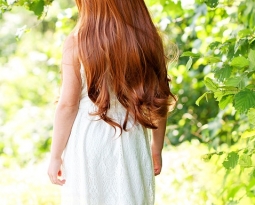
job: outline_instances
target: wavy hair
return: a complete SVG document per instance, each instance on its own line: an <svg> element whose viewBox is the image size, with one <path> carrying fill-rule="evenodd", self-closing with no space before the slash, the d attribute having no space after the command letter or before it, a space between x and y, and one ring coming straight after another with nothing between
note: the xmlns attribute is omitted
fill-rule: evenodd
<svg viewBox="0 0 255 205"><path fill-rule="evenodd" d="M78 50L79 58L84 67L87 81L88 95L98 108L94 115L98 115L101 119L113 126L127 131L127 123L130 115L135 121L148 128L157 129L157 120L166 116L170 105L172 105L175 99L169 88L169 79L167 75L166 59L164 54L163 43L152 21L146 6L143 0L75 0L79 11L79 19L77 24L78 40ZM119 101L126 109L126 116L123 124L119 124L107 116L107 112L110 108L110 93L114 93Z"/></svg>

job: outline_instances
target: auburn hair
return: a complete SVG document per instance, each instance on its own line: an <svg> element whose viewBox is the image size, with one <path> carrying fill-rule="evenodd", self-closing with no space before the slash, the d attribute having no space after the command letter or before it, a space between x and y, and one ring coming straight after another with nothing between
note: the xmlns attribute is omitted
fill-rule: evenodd
<svg viewBox="0 0 255 205"><path fill-rule="evenodd" d="M126 131L129 116L132 116L135 121L148 128L157 129L157 121L161 118L166 117L169 107L173 103L175 99L169 88L169 79L167 73L167 69L162 40L159 35L156 28L153 23L144 1L145 0L75 0L79 11L79 18L76 29L78 34L78 56L85 70L87 83L88 95L98 108L94 115L98 115L100 118L114 127L118 127ZM119 101L126 109L126 116L123 124L119 124L107 116L107 112L110 107L110 93L114 93Z"/></svg>

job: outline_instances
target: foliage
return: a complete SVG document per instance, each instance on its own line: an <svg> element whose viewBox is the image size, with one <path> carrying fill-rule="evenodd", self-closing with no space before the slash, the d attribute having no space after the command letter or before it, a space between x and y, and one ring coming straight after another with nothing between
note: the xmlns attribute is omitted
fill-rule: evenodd
<svg viewBox="0 0 255 205"><path fill-rule="evenodd" d="M37 20L32 14L16 8L12 11L24 13L17 22L16 14L9 13L5 13L0 30L1 39L4 39L0 43L4 49L0 51L1 72L0 79L0 97L1 95L0 108L1 117L0 124L0 166L13 166L13 161L20 165L24 165L32 161L37 161L42 158L47 151L48 153L51 140L53 116L54 112L54 102L59 91L60 78L59 69L61 54L61 45L66 35L71 29L71 24L75 24L76 13L71 9L62 10L55 6L54 9L50 10L46 18L40 24L36 24ZM25 22L28 22L27 28L33 29L32 33L27 31L20 41L16 41L16 37L15 30L20 27L24 27Z"/></svg>
<svg viewBox="0 0 255 205"><path fill-rule="evenodd" d="M254 204L252 200L248 197L243 195L243 191L238 192L239 185L236 183L240 179L236 176L238 172L225 178L225 186L222 186L222 179L225 175L224 170L218 162L224 160L219 157L215 156L210 162L206 163L201 160L200 156L207 151L206 145L199 143L196 139L190 143L184 142L178 147L172 147L164 150L163 155L164 166L161 174L155 178L156 182L156 196L155 205L167 205L171 204L176 205L203 205L207 204L224 205L228 204L226 199L238 195L238 199L242 197L240 201L240 205L247 205ZM48 161L48 156L46 160L37 165L30 165L22 169L14 168L1 170L2 177L0 179L0 204L3 205L56 205L60 204L60 189L56 185L52 185L45 172ZM250 180L249 175L242 179L243 183L249 184ZM224 191L228 187L228 192Z"/></svg>
<svg viewBox="0 0 255 205"><path fill-rule="evenodd" d="M178 90L180 102L177 106L178 112L173 114L169 122L170 125L168 135L172 143L177 143L176 138L179 142L196 137L202 142L207 143L209 147L215 149L215 151L204 156L204 160L210 160L212 156L217 155L226 157L222 164L227 170L240 169L241 176L247 174L247 169L250 173L254 172L254 119L255 97L254 82L255 34L255 16L254 14L255 2L251 0L243 1L205 1L206 5L197 1L190 3L183 1L174 2L161 0L158 4L160 12L156 13L156 18L161 29L169 35L167 39L175 39L182 53L178 67L173 69L171 73L176 79L174 86ZM236 202L242 199L237 197L237 193L244 188L247 196L254 197L252 189L255 183L251 173L251 178L250 183L245 184L240 180L236 189L231 195L226 202L230 204ZM155 1L150 1L152 7L155 7ZM226 176L231 175L231 171L226 171ZM207 90L204 90L204 86L200 84L202 80ZM223 192L231 192L229 187ZM199 108L193 106L195 101ZM183 64L186 64L186 70L183 69ZM197 90L201 94L196 94ZM202 100L206 97L206 102ZM188 77L192 78L193 82Z"/></svg>
<svg viewBox="0 0 255 205"><path fill-rule="evenodd" d="M178 95L179 100L175 110L168 119L167 138L166 144L178 145L186 141L198 140L208 146L211 152L203 156L204 161L213 161L217 168L219 164L227 170L222 175L221 191L213 193L216 197L220 197L225 204L234 204L242 200L243 194L254 201L255 173L254 169L255 111L255 88L254 84L255 62L255 4L253 0L240 1L226 0L195 0L191 1L179 0L146 0L151 12L153 19L162 35L167 53L171 56L173 51L172 41L179 47L181 55L178 63L169 64L169 74L172 78L172 91ZM0 80L0 112L3 117L0 121L0 154L2 158L1 163L7 167L10 157L15 157L20 165L33 158L44 157L44 153L48 151L50 142L53 102L58 91L51 88L59 86L59 78L60 46L67 33L73 28L77 17L76 10L71 2L30 1L19 1L15 2L0 0L2 16L0 32L1 41L0 62L2 64ZM16 21L14 13L22 13L22 20ZM16 6L21 6L34 13L28 12ZM36 18L41 18L42 22L38 24ZM20 27L19 32L15 34L15 30ZM16 42L15 37L22 39ZM11 8L12 12L5 12ZM25 31L26 35L21 36Z"/></svg>
<svg viewBox="0 0 255 205"><path fill-rule="evenodd" d="M32 11L39 19L43 14L43 12L46 12L47 8L52 2L52 0L35 0L31 1L21 0L20 1L14 0L0 0L0 17L3 12L9 11L12 10L13 7L17 6L21 6L27 8L25 9Z"/></svg>

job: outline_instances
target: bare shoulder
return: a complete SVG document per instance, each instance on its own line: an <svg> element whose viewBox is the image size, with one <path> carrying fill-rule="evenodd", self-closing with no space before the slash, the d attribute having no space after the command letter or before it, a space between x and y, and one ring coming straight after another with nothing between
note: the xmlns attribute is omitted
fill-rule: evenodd
<svg viewBox="0 0 255 205"><path fill-rule="evenodd" d="M73 33L72 33L68 35L64 42L63 46L63 50L62 63L67 64L77 64L79 63L78 52L78 36Z"/></svg>
<svg viewBox="0 0 255 205"><path fill-rule="evenodd" d="M65 40L63 46L63 51L69 51L73 50L73 51L78 49L78 36L74 33L72 33L68 35Z"/></svg>
<svg viewBox="0 0 255 205"><path fill-rule="evenodd" d="M71 32L66 38L64 42L64 46L63 47L64 49L73 48L77 47L78 43L78 36L75 32Z"/></svg>

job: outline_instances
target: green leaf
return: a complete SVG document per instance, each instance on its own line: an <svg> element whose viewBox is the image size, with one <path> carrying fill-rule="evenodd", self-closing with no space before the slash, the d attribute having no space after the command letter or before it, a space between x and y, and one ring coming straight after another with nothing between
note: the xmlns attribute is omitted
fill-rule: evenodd
<svg viewBox="0 0 255 205"><path fill-rule="evenodd" d="M252 167L252 161L250 156L245 154L242 154L239 159L239 165L244 168L247 168Z"/></svg>
<svg viewBox="0 0 255 205"><path fill-rule="evenodd" d="M249 38L249 42L251 49L255 50L255 37L254 37L250 39Z"/></svg>
<svg viewBox="0 0 255 205"><path fill-rule="evenodd" d="M241 113L245 113L251 108L255 108L255 92L251 90L247 89L245 89L236 94L234 98L234 105L235 109Z"/></svg>
<svg viewBox="0 0 255 205"><path fill-rule="evenodd" d="M223 163L223 166L227 169L233 169L238 163L239 156L236 152L232 152L228 154Z"/></svg>
<svg viewBox="0 0 255 205"><path fill-rule="evenodd" d="M250 50L248 57L250 64L251 68L255 68L255 50Z"/></svg>
<svg viewBox="0 0 255 205"><path fill-rule="evenodd" d="M221 62L221 59L219 57L211 56L207 56L203 58L205 59L203 60L207 61L208 64L212 64L216 63Z"/></svg>
<svg viewBox="0 0 255 205"><path fill-rule="evenodd" d="M188 51L187 52L183 52L181 56L182 57L189 56L190 57L197 58L201 57L201 54L191 53L193 52Z"/></svg>
<svg viewBox="0 0 255 205"><path fill-rule="evenodd" d="M222 91L220 90L218 90L214 92L214 98L217 100L215 101L220 101L224 95Z"/></svg>
<svg viewBox="0 0 255 205"><path fill-rule="evenodd" d="M210 49L212 50L216 49L220 44L221 46L221 43L217 41L216 42L212 42L209 46Z"/></svg>
<svg viewBox="0 0 255 205"><path fill-rule="evenodd" d="M205 97L206 97L209 92L207 92L205 93L196 100L195 104L198 106L199 106L200 101Z"/></svg>
<svg viewBox="0 0 255 205"><path fill-rule="evenodd" d="M220 110L221 109L225 109L227 105L228 105L233 102L233 97L235 96L231 95L225 95L227 96L223 96L219 103Z"/></svg>
<svg viewBox="0 0 255 205"><path fill-rule="evenodd" d="M255 84L250 84L245 87L246 88L247 88L251 90L255 90Z"/></svg>
<svg viewBox="0 0 255 205"><path fill-rule="evenodd" d="M34 14L38 16L38 17L42 17L41 16L44 10L44 4L45 6L44 1L45 0L36 0L38 1L34 1L29 5L29 9L34 12Z"/></svg>
<svg viewBox="0 0 255 205"><path fill-rule="evenodd" d="M240 90L238 88L231 86L223 86L219 88L221 89L220 90L223 94L223 96L228 95L233 95L237 94Z"/></svg>
<svg viewBox="0 0 255 205"><path fill-rule="evenodd" d="M253 75L255 74L255 70L252 71L247 73L247 77L249 78Z"/></svg>
<svg viewBox="0 0 255 205"><path fill-rule="evenodd" d="M231 66L227 66L220 69L217 69L215 72L215 78L219 80L221 82L222 82L230 77L232 71L232 67Z"/></svg>
<svg viewBox="0 0 255 205"><path fill-rule="evenodd" d="M250 110L249 108L248 114L247 114L249 122L254 125L255 125L255 108L251 108Z"/></svg>
<svg viewBox="0 0 255 205"><path fill-rule="evenodd" d="M226 87L221 87L221 88L214 92L214 98L216 98L216 101L221 101L224 96L232 95L232 96L238 93L239 91L239 89L234 87L230 87L224 86Z"/></svg>
<svg viewBox="0 0 255 205"><path fill-rule="evenodd" d="M206 5L212 8L216 8L218 6L219 2L219 0L205 0L203 1L207 4Z"/></svg>
<svg viewBox="0 0 255 205"><path fill-rule="evenodd" d="M225 83L226 86L239 87L240 84L242 80L242 77L240 76L236 76L238 77L232 77L227 79Z"/></svg>
<svg viewBox="0 0 255 205"><path fill-rule="evenodd" d="M240 30L238 33L238 37L241 38L246 37L252 34L253 33L251 29L242 29L244 30Z"/></svg>
<svg viewBox="0 0 255 205"><path fill-rule="evenodd" d="M234 67L243 68L249 66L249 61L245 58L242 56L237 57L233 58L230 64L230 65Z"/></svg>
<svg viewBox="0 0 255 205"><path fill-rule="evenodd" d="M251 130L253 131L245 131L241 136L241 138L250 138L254 136L255 136L255 130Z"/></svg>
<svg viewBox="0 0 255 205"><path fill-rule="evenodd" d="M208 89L215 92L218 88L218 86L211 78L207 77L206 77L204 81L204 83Z"/></svg>
<svg viewBox="0 0 255 205"><path fill-rule="evenodd" d="M242 47L248 44L248 43L247 39L241 39L237 41L234 48L234 53L235 53L240 49L241 51L241 47Z"/></svg>
<svg viewBox="0 0 255 205"><path fill-rule="evenodd" d="M186 65L186 68L189 70L191 68L193 61L192 57L190 57Z"/></svg>

